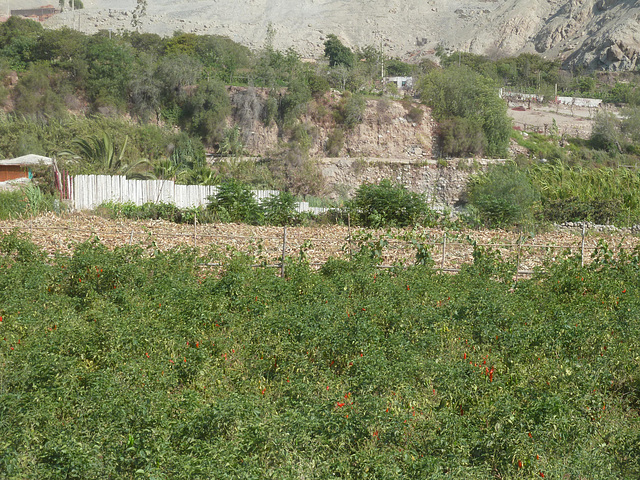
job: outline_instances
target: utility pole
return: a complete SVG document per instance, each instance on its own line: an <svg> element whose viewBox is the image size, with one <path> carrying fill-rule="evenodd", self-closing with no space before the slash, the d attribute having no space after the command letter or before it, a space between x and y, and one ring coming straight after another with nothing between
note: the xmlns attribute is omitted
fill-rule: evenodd
<svg viewBox="0 0 640 480"><path fill-rule="evenodd" d="M383 41L383 35L381 31L376 32L380 35L380 41L379 39L380 45L379 53L380 57L381 75L381 81L385 82L384 81L384 62Z"/></svg>
<svg viewBox="0 0 640 480"><path fill-rule="evenodd" d="M383 82L384 80L385 73L384 66L384 60L383 41L382 36L381 34L380 45L381 65L381 78Z"/></svg>

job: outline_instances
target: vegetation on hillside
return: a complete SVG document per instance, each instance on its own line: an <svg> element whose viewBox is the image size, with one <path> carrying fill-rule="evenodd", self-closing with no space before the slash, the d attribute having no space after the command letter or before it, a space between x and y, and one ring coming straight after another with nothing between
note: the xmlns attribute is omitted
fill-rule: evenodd
<svg viewBox="0 0 640 480"><path fill-rule="evenodd" d="M284 52L273 49L273 30L269 30L264 48L254 52L224 37L177 32L168 38L137 32L83 34L70 29L48 30L35 22L13 17L0 26L0 98L9 113L0 115L0 157L13 157L28 153L57 156L62 167L71 173L122 173L140 178L171 179L180 183L219 184L231 178L250 187L278 189L293 195L322 195L324 185L317 165L308 155L317 133L316 121L329 130L324 154L337 157L343 150L346 136L362 121L367 96L398 93L381 83L382 66L388 75L414 75L420 99L434 110L440 140L435 150L442 156L476 156L507 157L509 144L514 140L529 151L529 156L516 159L518 172L509 173L527 201L513 203L504 189L502 199L478 193L483 185L491 185L491 179L473 181L469 191L471 224L520 225L543 221L588 220L628 225L640 221L633 195L617 195L618 187L630 192L635 187L636 171L617 170L618 166L635 167L639 156L640 92L634 74L611 76L562 71L559 64L530 54L496 60L474 54L437 52L441 66L425 61L415 65L384 57L376 47L349 48L335 35L328 35L325 44L326 62L305 63L292 48ZM504 102L496 96L500 86L549 95L557 83L560 93L596 96L626 105L619 116L607 113L598 114L592 136L588 141L560 136L552 127L550 137L512 132ZM277 149L256 163L234 159L247 153L244 140L256 120L276 127L280 141ZM354 220L366 224L402 224L425 220L423 214L403 219L380 219L361 206L352 210ZM407 100L407 119L420 123L422 111ZM208 165L206 151L235 160ZM341 101L331 103L325 94L331 88L342 90ZM247 86L241 94L229 96L229 85ZM553 183L556 170L564 172L559 184ZM572 192L563 181L565 174L571 178ZM9 75L17 71L16 85ZM259 95L254 87L263 87Z"/></svg>

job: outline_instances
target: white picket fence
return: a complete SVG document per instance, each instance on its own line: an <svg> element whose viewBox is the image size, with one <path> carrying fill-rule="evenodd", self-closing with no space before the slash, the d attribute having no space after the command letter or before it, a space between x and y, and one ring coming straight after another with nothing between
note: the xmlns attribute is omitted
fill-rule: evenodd
<svg viewBox="0 0 640 480"><path fill-rule="evenodd" d="M187 208L207 205L209 196L217 195L218 189L214 186L176 184L170 180L130 180L123 176L95 175L77 175L73 177L71 197L74 210L91 210L108 201L120 203L131 202L138 206L148 203L166 203L173 204L180 208ZM328 209L309 206L308 202L299 202L296 208L298 212L322 213ZM277 190L252 190L253 194L260 203L265 199L278 194Z"/></svg>

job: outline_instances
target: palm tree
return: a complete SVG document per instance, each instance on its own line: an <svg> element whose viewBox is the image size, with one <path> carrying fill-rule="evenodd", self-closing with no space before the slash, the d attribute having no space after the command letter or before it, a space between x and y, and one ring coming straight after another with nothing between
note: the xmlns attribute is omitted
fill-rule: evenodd
<svg viewBox="0 0 640 480"><path fill-rule="evenodd" d="M102 174L125 175L130 178L153 178L153 174L145 170L151 165L149 161L145 159L140 159L130 164L125 161L124 155L128 141L127 135L123 145L118 154L115 144L106 132L102 132L102 136L94 135L84 138L77 138L72 141L72 149L68 151L59 152L59 156L70 156L83 162L85 167Z"/></svg>

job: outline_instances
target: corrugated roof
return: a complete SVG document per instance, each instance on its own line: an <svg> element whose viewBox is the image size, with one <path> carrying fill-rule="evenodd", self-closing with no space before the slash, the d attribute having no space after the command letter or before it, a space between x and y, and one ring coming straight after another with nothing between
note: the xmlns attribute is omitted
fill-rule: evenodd
<svg viewBox="0 0 640 480"><path fill-rule="evenodd" d="M33 154L28 154L30 155L26 155L12 159L0 160L0 166L5 165L16 165L23 166L43 164L48 165L53 165L53 159L49 157L42 156Z"/></svg>

